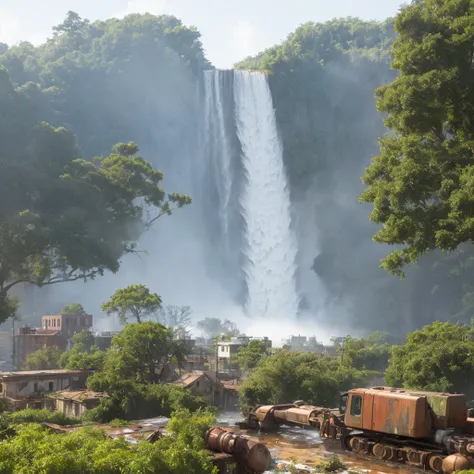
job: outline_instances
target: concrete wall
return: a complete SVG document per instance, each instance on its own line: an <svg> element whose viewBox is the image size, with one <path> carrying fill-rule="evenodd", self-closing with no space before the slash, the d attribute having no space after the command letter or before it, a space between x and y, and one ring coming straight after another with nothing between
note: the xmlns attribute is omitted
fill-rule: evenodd
<svg viewBox="0 0 474 474"><path fill-rule="evenodd" d="M51 376L51 378L20 378L19 376L17 380L3 382L3 392L5 397L12 398L27 397L39 392L53 392L63 390L69 387L71 382L71 376L65 376L57 377Z"/></svg>

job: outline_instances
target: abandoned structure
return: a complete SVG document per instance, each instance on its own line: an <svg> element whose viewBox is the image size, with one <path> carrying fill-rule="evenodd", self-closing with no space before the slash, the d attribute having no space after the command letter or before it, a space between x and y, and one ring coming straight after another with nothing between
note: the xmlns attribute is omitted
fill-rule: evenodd
<svg viewBox="0 0 474 474"><path fill-rule="evenodd" d="M189 390L193 393L193 395L201 397L210 404L224 408L230 408L235 406L237 393L236 386L229 384L228 387L211 373L209 372L195 371L190 373L184 374L181 378L176 381L172 382L173 385L180 386Z"/></svg>
<svg viewBox="0 0 474 474"><path fill-rule="evenodd" d="M42 316L42 330L58 330L63 337L67 340L71 338L75 334L84 330L91 330L93 320L92 315L84 313L80 313L76 314L62 314L51 316Z"/></svg>
<svg viewBox="0 0 474 474"><path fill-rule="evenodd" d="M49 399L45 401L45 394L49 393L62 391L68 389L75 390L84 389L86 380L91 371L69 370L46 370L44 371L0 372L0 397L5 399L12 409L35 408L53 408Z"/></svg>
<svg viewBox="0 0 474 474"><path fill-rule="evenodd" d="M217 343L217 357L219 364L219 369L225 372L230 371L234 371L239 368L233 359L242 347L247 347L250 341L258 340L263 342L269 351L272 347L272 341L267 337L262 338L242 336L231 337L230 341L222 341ZM215 361L211 361L211 369L215 372Z"/></svg>
<svg viewBox="0 0 474 474"><path fill-rule="evenodd" d="M31 353L43 347L57 347L62 350L66 350L70 339L73 335L84 330L90 330L92 326L93 320L92 315L83 313L79 314L61 314L53 316L42 316L42 322L41 329L25 327L19 329L18 334L13 336L13 343L14 365L17 369L21 369L25 364L27 356Z"/></svg>
<svg viewBox="0 0 474 474"><path fill-rule="evenodd" d="M109 398L105 392L96 392L85 390L73 391L75 390L66 390L51 395L51 399L55 401L54 409L69 417L81 417L85 412L98 406L101 399Z"/></svg>

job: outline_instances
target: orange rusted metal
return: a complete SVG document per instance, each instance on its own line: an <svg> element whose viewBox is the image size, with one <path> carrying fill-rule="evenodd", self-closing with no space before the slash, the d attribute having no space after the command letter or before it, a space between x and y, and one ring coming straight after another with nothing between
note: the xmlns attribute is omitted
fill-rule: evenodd
<svg viewBox="0 0 474 474"><path fill-rule="evenodd" d="M301 406L284 409L275 409L274 414L275 419L283 423L297 424L301 425L312 426L319 426L319 421L318 417L324 409L320 407L318 407L307 405L301 405Z"/></svg>
<svg viewBox="0 0 474 474"><path fill-rule="evenodd" d="M213 428L207 431L205 438L206 444L211 451L225 453L233 455L236 460L239 467L238 472L245 472L245 470L256 473L263 473L269 468L271 461L271 455L267 447L262 443L250 439L246 437L236 435L221 428Z"/></svg>
<svg viewBox="0 0 474 474"><path fill-rule="evenodd" d="M433 426L426 397L398 390L393 391L373 389L350 390L348 409L345 415L345 423L347 427L413 438L426 438L430 436ZM358 407L360 402L362 408L361 413Z"/></svg>

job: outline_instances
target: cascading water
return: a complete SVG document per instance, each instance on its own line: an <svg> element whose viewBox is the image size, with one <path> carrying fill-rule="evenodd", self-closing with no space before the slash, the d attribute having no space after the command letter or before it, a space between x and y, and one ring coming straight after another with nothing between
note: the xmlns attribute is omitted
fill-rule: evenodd
<svg viewBox="0 0 474 474"><path fill-rule="evenodd" d="M264 316L294 318L298 313L299 299L295 281L297 246L296 239L291 227L291 214L289 193L283 160L281 143L278 134L272 98L266 74L246 71L234 71L235 116L238 136L242 147L242 157L246 178L245 188L240 200L245 224L245 247L243 251L246 258L244 269L248 293L245 310L250 317Z"/></svg>
<svg viewBox="0 0 474 474"><path fill-rule="evenodd" d="M240 291L240 302L250 317L283 317L291 320L296 317L300 301L295 282L297 243L292 230L289 194L271 94L266 74L254 72L236 71L207 71L203 77L204 108L203 134L205 171L202 177L204 196L204 218L208 224L210 248L209 264L216 272L216 260L221 260L221 270L214 274L222 281L226 280L229 286L236 286L231 277L245 288L245 296Z"/></svg>
<svg viewBox="0 0 474 474"><path fill-rule="evenodd" d="M205 105L205 124L204 128L207 144L206 148L211 163L212 173L214 177L214 183L217 189L217 204L218 208L220 232L222 235L222 240L228 252L229 250L229 240L230 222L231 218L229 208L232 190L231 149L230 140L229 140L224 117L224 105L223 94L221 84L221 71L208 71L204 73L204 92L206 100Z"/></svg>

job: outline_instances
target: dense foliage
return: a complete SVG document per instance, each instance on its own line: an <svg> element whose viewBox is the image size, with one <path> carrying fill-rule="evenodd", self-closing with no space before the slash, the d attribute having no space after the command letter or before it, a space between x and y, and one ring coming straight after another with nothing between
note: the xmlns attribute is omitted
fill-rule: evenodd
<svg viewBox="0 0 474 474"><path fill-rule="evenodd" d="M212 415L203 412L192 414L186 410L175 414L168 426L170 436L165 437L152 444L145 441L133 445L124 439L113 440L107 437L104 431L91 427L85 427L67 434L52 434L46 427L36 424L19 424L13 425L14 434L0 444L0 472L7 474L21 472L29 473L38 472L64 474L72 472L113 474L134 473L180 474L184 472L192 474L216 473L204 448L203 434L213 422Z"/></svg>
<svg viewBox="0 0 474 474"><path fill-rule="evenodd" d="M48 370L55 369L59 368L60 363L59 362L61 357L63 353L59 348L55 347L49 347L45 346L27 355L24 368L26 370Z"/></svg>
<svg viewBox="0 0 474 474"><path fill-rule="evenodd" d="M470 398L474 398L474 384L472 378L472 373L474 369L474 328L470 325L457 325L450 323L436 322L421 329L407 335L405 344L401 346L394 346L388 369L385 374L385 380L388 385L422 390L446 392L455 391L467 394Z"/></svg>
<svg viewBox="0 0 474 474"><path fill-rule="evenodd" d="M197 329L201 331L206 337L210 338L214 338L217 336L224 336L228 337L237 336L241 333L240 332L236 324L229 320L222 320L218 318L205 318L204 320L198 321L197 325Z"/></svg>
<svg viewBox="0 0 474 474"><path fill-rule="evenodd" d="M300 400L319 406L337 406L339 399L339 392L364 383L365 374L351 366L341 364L338 359L331 359L315 353L304 353L296 351L280 350L276 354L262 359L241 385L239 389L239 403L244 408L258 404L267 404L290 403Z"/></svg>
<svg viewBox="0 0 474 474"><path fill-rule="evenodd" d="M118 259L126 249L130 250L141 228L133 225L142 210L147 209L145 220L151 222L157 217L152 208L159 204L159 215L169 214L170 209L190 201L183 196L174 195L172 206L160 187L163 175L135 154L139 150L131 143L116 148L110 157L94 160L94 164L76 159L82 156L86 161L108 153L117 142L130 139L142 144L146 154L162 169L178 157L189 155L181 137L189 134L193 115L196 76L201 69L210 67L205 59L197 30L183 26L175 17L132 14L124 19L91 23L70 12L64 22L56 27L52 38L38 48L26 42L9 48L0 47L0 65L7 67L12 83L4 70L0 70L0 139L2 143L0 183L9 200L0 207L0 217L3 225L0 243L0 322L15 314L19 304L11 295L6 299L7 286L21 280L43 285L56 280L87 277L118 268ZM137 177L126 186L125 181L132 172ZM43 213L50 201L54 202L47 214ZM109 225L94 226L97 219ZM119 210L117 199L125 199ZM69 236L68 245L64 245L65 236ZM45 250L43 242L52 243Z"/></svg>
<svg viewBox="0 0 474 474"><path fill-rule="evenodd" d="M71 338L72 348L71 350L63 352L59 360L59 367L63 369L74 370L102 370L106 353L98 348L95 344L94 335L88 331L84 330L81 332L76 334Z"/></svg>
<svg viewBox="0 0 474 474"><path fill-rule="evenodd" d="M133 143L116 145L110 155L91 162L79 158L74 137L65 128L55 128L39 120L35 98L35 85L15 91L6 71L0 68L0 139L2 146L0 153L0 189L9 198L0 204L0 323L13 315L16 304L9 293L19 283L30 283L41 286L59 282L91 279L107 271L118 272L121 256L135 250L135 243L143 229L143 225L159 216L170 212L171 203L178 207L191 202L186 195L166 194L161 187L163 175L137 154L139 148ZM151 211L154 216L150 221L144 211Z"/></svg>
<svg viewBox="0 0 474 474"><path fill-rule="evenodd" d="M109 300L102 305L102 310L109 315L113 314L117 314L121 323L125 324L129 318L134 318L139 324L148 316L156 313L161 306L161 297L157 294L151 292L145 285L131 285L125 288L116 290Z"/></svg>
<svg viewBox="0 0 474 474"><path fill-rule="evenodd" d="M463 243L472 242L474 235L474 221L472 214L474 203L474 72L472 66L474 34L474 15L472 2L463 0L420 0L404 8L396 18L395 28L399 35L393 50L394 60L393 65L402 74L392 83L377 90L378 110L389 113L384 123L393 133L382 138L380 153L365 172L364 182L368 187L362 195L362 199L375 205L370 218L384 227L374 236L377 242L404 246L383 259L383 266L391 272L402 274L402 266L414 261L432 249L453 250Z"/></svg>
<svg viewBox="0 0 474 474"><path fill-rule="evenodd" d="M239 348L238 352L235 358L236 359L231 361L237 363L240 369L244 371L247 371L255 368L267 353L267 347L263 341L257 340L251 340L248 345L243 347Z"/></svg>

